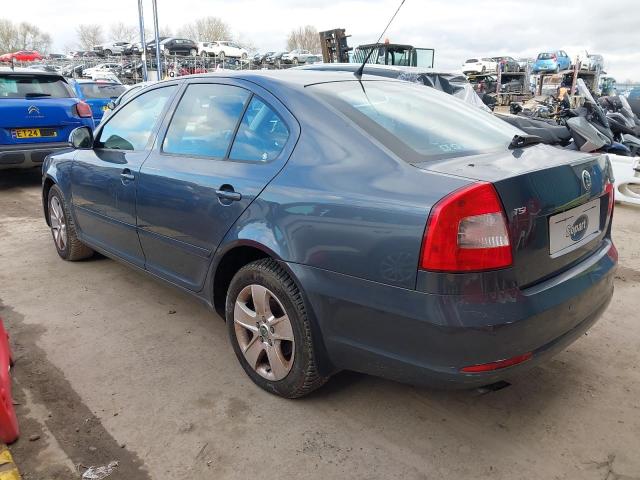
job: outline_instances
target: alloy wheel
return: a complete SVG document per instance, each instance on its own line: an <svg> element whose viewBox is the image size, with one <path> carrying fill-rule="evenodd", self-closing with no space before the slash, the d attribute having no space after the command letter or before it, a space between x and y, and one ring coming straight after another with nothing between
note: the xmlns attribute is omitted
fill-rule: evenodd
<svg viewBox="0 0 640 480"><path fill-rule="evenodd" d="M60 251L64 250L67 244L67 228L63 210L58 197L53 196L50 201L49 213L50 215L50 222L55 244Z"/></svg>
<svg viewBox="0 0 640 480"><path fill-rule="evenodd" d="M253 370L265 379L272 381L281 380L287 376L293 365L295 349L294 335L291 322L281 302L272 291L261 285L251 284L242 289L237 297L234 308L234 325L236 338L245 359Z"/></svg>

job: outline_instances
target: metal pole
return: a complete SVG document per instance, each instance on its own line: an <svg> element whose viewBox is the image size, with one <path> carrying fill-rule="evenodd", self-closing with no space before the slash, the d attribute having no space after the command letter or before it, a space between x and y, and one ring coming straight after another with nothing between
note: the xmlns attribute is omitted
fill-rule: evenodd
<svg viewBox="0 0 640 480"><path fill-rule="evenodd" d="M572 83L570 93L571 95L575 95L578 76L578 72L580 68L580 63L579 56L574 66L574 70L572 79Z"/></svg>
<svg viewBox="0 0 640 480"><path fill-rule="evenodd" d="M157 7L157 0L152 0L153 16L154 25L155 41L155 47L157 63L157 70L158 80L162 80L162 67L160 55L159 34L158 20Z"/></svg>
<svg viewBox="0 0 640 480"><path fill-rule="evenodd" d="M145 31L144 22L143 7L142 0L138 0L139 20L139 25L141 42L142 54L142 69L143 81L147 81L148 77L146 62L146 48Z"/></svg>

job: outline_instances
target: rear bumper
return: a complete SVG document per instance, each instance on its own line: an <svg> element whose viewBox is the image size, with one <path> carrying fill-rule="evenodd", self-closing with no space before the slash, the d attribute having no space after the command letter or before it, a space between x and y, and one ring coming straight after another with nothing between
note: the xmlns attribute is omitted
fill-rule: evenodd
<svg viewBox="0 0 640 480"><path fill-rule="evenodd" d="M544 65L536 65L532 68L532 72L555 71L553 70L559 69L559 65L549 65L551 64L546 65L542 64Z"/></svg>
<svg viewBox="0 0 640 480"><path fill-rule="evenodd" d="M486 295L439 295L394 287L295 264L289 266L298 278L311 305L331 364L338 369L348 369L413 384L450 388L469 388L493 383L539 363L565 348L590 328L606 308L613 294L613 280L617 257L611 242L607 240L599 250L569 271L526 290L512 289ZM486 373L462 373L461 368L510 358L531 352L534 357L522 364Z"/></svg>
<svg viewBox="0 0 640 480"><path fill-rule="evenodd" d="M51 142L49 143L40 143L13 145L0 145L0 170L4 169L23 168L29 168L42 165L44 160L47 155L66 149L70 148L70 144L66 142Z"/></svg>

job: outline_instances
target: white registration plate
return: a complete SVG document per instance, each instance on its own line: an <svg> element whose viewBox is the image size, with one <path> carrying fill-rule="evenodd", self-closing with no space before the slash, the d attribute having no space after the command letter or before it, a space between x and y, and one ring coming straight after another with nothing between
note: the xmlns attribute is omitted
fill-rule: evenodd
<svg viewBox="0 0 640 480"><path fill-rule="evenodd" d="M550 250L550 255L555 258L568 252L590 241L600 233L600 199L596 199L580 206L559 214L553 216L549 218Z"/></svg>

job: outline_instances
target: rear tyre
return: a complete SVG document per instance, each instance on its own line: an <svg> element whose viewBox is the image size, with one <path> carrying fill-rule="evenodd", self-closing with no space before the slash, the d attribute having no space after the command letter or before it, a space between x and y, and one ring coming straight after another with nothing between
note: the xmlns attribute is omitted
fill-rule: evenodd
<svg viewBox="0 0 640 480"><path fill-rule="evenodd" d="M243 59L241 60L246 60L247 58L247 53L242 53L241 58Z"/></svg>
<svg viewBox="0 0 640 480"><path fill-rule="evenodd" d="M224 61L225 59L225 53L222 51L221 51L218 56L221 61Z"/></svg>
<svg viewBox="0 0 640 480"><path fill-rule="evenodd" d="M206 58L208 57L208 53L206 51L202 51L200 55L201 55L202 58Z"/></svg>
<svg viewBox="0 0 640 480"><path fill-rule="evenodd" d="M111 50L107 49L108 50L104 50L103 52L105 56L112 56L113 54Z"/></svg>
<svg viewBox="0 0 640 480"><path fill-rule="evenodd" d="M195 57L197 54L197 50L195 49L191 49L189 53L191 54L189 55Z"/></svg>
<svg viewBox="0 0 640 480"><path fill-rule="evenodd" d="M91 248L82 243L78 238L74 222L64 199L64 197L57 185L53 185L49 191L48 202L48 215L55 247L60 257L69 261L75 261L87 258L92 256L94 252Z"/></svg>
<svg viewBox="0 0 640 480"><path fill-rule="evenodd" d="M317 354L314 350L313 335L305 303L295 283L282 267L272 259L263 259L251 263L239 270L231 281L226 300L226 321L231 342L237 357L248 376L262 389L286 398L297 398L307 394L324 384L328 378L320 375L317 369Z"/></svg>
<svg viewBox="0 0 640 480"><path fill-rule="evenodd" d="M298 58L294 58L293 60L293 64L296 65L300 64L299 63L299 62Z"/></svg>

